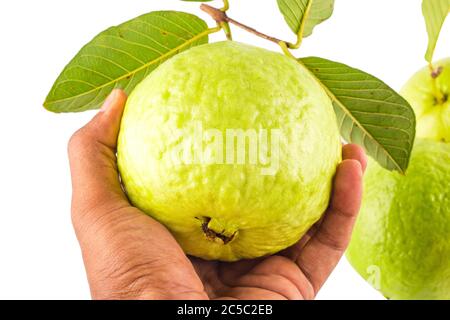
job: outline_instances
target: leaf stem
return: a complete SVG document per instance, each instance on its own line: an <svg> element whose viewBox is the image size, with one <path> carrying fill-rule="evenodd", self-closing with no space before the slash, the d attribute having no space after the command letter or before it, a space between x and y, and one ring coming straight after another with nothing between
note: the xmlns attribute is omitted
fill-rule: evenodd
<svg viewBox="0 0 450 320"><path fill-rule="evenodd" d="M223 22L219 22L216 24L221 27L225 34L227 39L231 41L232 39L233 41L232 33L228 22L224 21ZM226 12L230 9L229 1L227 0L223 0L223 2L224 6L219 10L225 13Z"/></svg>
<svg viewBox="0 0 450 320"><path fill-rule="evenodd" d="M303 40L303 36L307 20L311 11L313 0L310 0L307 5L306 9L301 22L299 30L297 34L297 42L294 44L288 43L288 48L295 49L299 49L301 45Z"/></svg>
<svg viewBox="0 0 450 320"><path fill-rule="evenodd" d="M227 0L223 0L224 6L224 7L220 9L223 13L224 12L228 11L230 7L229 5L229 1Z"/></svg>
<svg viewBox="0 0 450 320"><path fill-rule="evenodd" d="M223 30L228 40L233 40L232 33L228 22L222 22L219 24L220 26Z"/></svg>
<svg viewBox="0 0 450 320"><path fill-rule="evenodd" d="M281 48L285 55L297 61L297 58L291 53L289 49L289 45L285 42L282 41L277 44L281 47Z"/></svg>

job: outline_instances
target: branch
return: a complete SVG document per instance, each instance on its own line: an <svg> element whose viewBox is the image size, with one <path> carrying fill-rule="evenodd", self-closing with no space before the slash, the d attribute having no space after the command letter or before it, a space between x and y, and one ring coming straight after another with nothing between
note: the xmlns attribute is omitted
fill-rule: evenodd
<svg viewBox="0 0 450 320"><path fill-rule="evenodd" d="M284 43L288 43L275 37L270 36L258 31L255 29L239 22L229 17L225 12L213 7L206 4L202 4L200 8L205 12L211 16L218 24L226 23L230 23L257 36L275 43L277 44Z"/></svg>

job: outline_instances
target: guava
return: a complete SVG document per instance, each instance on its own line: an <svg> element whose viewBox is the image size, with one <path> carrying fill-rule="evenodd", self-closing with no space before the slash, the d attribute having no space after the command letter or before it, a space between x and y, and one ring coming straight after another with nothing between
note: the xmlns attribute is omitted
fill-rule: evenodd
<svg viewBox="0 0 450 320"><path fill-rule="evenodd" d="M387 171L370 159L365 177L363 202L361 211L355 227L350 245L347 252L347 258L356 270L377 289L390 299L450 299L450 144L426 139L417 139L413 150L410 164L406 175Z"/></svg>
<svg viewBox="0 0 450 320"><path fill-rule="evenodd" d="M450 142L450 58L446 58L433 64L434 76L429 67L425 67L414 75L406 84L400 93L409 101L415 112L417 117L417 137L428 138L436 140Z"/></svg>
<svg viewBox="0 0 450 320"><path fill-rule="evenodd" d="M160 66L139 84L129 97L123 116L118 143L118 163L122 181L131 203L167 227L187 254L210 260L234 261L270 255L296 243L322 215L328 205L333 177L341 158L341 146L337 122L330 99L310 73L294 60L283 55L236 42L228 41L195 47L175 56Z"/></svg>
<svg viewBox="0 0 450 320"><path fill-rule="evenodd" d="M434 75L428 67L415 74L406 84L402 90L403 96L409 101L417 116L416 142L413 149L410 165L405 176L384 170L370 159L364 183L363 205L347 253L347 258L356 270L377 289L390 299L450 299L450 144L445 142L450 142L450 59L444 59L434 64Z"/></svg>

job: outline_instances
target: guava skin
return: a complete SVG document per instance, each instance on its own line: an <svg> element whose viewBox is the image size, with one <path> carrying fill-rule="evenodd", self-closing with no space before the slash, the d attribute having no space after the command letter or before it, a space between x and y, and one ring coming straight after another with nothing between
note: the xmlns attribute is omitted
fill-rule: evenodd
<svg viewBox="0 0 450 320"><path fill-rule="evenodd" d="M432 64L435 69L441 68L441 74L434 80L431 75L430 69L427 66L415 74L406 84L401 92L402 96L410 103L414 110L417 117L417 137L435 139L433 140L450 142L450 57ZM433 81L436 81L436 88L444 98L444 101L437 101L434 90Z"/></svg>
<svg viewBox="0 0 450 320"><path fill-rule="evenodd" d="M370 282L388 298L393 299L450 299L450 144L424 139L417 139L412 154L410 165L405 176L385 170L373 161L369 162L364 181L364 192L362 208L353 233L351 242L347 252L347 258L360 275Z"/></svg>
<svg viewBox="0 0 450 320"><path fill-rule="evenodd" d="M209 260L235 261L273 254L296 243L314 223L318 221L328 206L333 177L341 158L341 143L336 119L330 99L307 71L294 60L277 53L230 41L195 47L172 58L148 76L132 93L125 108L118 143L118 164L124 186L132 204L165 225L172 233L187 254ZM195 135L194 125L200 121L205 129L217 129L225 135L226 129L283 129L284 140L280 145L279 170L273 175L261 175L261 166L250 164L176 164L169 155L180 139L174 133L177 128Z"/></svg>

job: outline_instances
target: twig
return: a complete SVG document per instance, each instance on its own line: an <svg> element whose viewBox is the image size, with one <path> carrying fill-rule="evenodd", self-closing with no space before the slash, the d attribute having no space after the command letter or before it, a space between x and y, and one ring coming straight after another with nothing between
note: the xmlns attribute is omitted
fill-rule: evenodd
<svg viewBox="0 0 450 320"><path fill-rule="evenodd" d="M258 31L255 29L239 22L229 17L225 12L213 7L206 4L202 4L201 9L208 14L219 24L223 23L227 23L232 24L253 34L264 39L268 40L277 44L284 43L288 43L284 41L274 37L270 36Z"/></svg>

